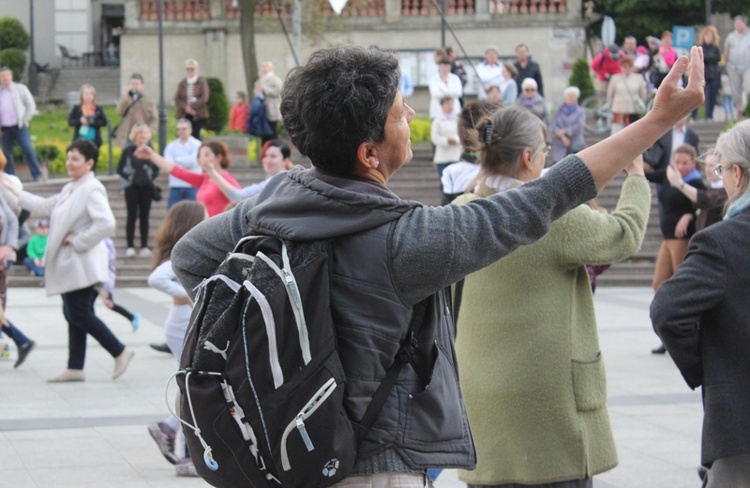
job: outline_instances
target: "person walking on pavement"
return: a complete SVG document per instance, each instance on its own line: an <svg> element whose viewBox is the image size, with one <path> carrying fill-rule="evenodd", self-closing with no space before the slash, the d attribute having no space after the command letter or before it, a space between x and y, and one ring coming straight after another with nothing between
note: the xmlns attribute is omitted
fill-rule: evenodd
<svg viewBox="0 0 750 488"><path fill-rule="evenodd" d="M19 143L34 181L41 181L42 175L38 160L31 143L29 123L37 111L36 103L28 88L24 84L13 82L13 73L11 69L6 67L0 67L0 132L2 132L2 148L7 158L6 173L14 175L15 171L12 151L14 142Z"/></svg>
<svg viewBox="0 0 750 488"><path fill-rule="evenodd" d="M9 192L3 189L0 192L0 313L0 321L2 332L8 335L17 347L18 355L14 368L21 366L35 346L35 342L26 336L11 322L7 318L4 313L7 303L7 297L8 279L7 275L8 265L15 260L16 251L18 247L19 223L16 215L12 208L7 204L5 196ZM5 159L2 151L0 151L0 161ZM8 195L12 198L12 194Z"/></svg>
<svg viewBox="0 0 750 488"><path fill-rule="evenodd" d="M68 147L66 166L72 181L68 183L57 193L48 197L43 197L18 189L5 175L1 175L2 183L17 199L17 205L37 215L51 216L45 264L45 286L48 296L61 295L64 315L68 324L68 368L46 381L51 382L76 382L85 381L84 367L88 335L92 335L114 359L113 379L119 378L126 370L134 354L133 350L125 346L96 315L94 306L97 296L96 286L108 280L108 259L106 247L103 240L113 232L115 222L105 188L92 171L98 158L99 150L92 141L78 139Z"/></svg>
<svg viewBox="0 0 750 488"><path fill-rule="evenodd" d="M156 134L158 127L158 115L155 102L143 94L143 76L137 73L133 73L130 78L128 85L129 89L121 97L117 106L117 114L122 117L120 123L116 126L115 131L116 142L119 147L123 148L130 143L129 138L132 128L139 123L148 125L152 132Z"/></svg>
<svg viewBox="0 0 750 488"><path fill-rule="evenodd" d="M208 119L209 115L207 105L210 94L210 92L207 82L203 77L199 76L199 67L198 62L194 59L186 59L185 66L187 77L180 82L177 88L174 99L177 109L175 115L177 119L186 119L191 122L193 135L196 139L201 140L201 131Z"/></svg>

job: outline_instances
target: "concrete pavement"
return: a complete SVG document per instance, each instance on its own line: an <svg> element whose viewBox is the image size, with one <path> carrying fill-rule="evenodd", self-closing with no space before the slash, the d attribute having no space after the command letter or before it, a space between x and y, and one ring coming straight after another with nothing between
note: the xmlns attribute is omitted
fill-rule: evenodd
<svg viewBox="0 0 750 488"><path fill-rule="evenodd" d="M166 295L146 288L117 289L115 294L117 302L142 315L140 331L133 335L129 322L98 304L97 312L122 341L137 351L128 371L116 382L110 379L114 361L94 340L89 341L85 383L49 384L44 380L64 369L67 355L67 333L59 297L47 298L42 289L10 288L7 316L38 344L24 365L14 371L15 347L10 358L0 359L0 487L16 488L159 487L187 487L208 486L199 479L176 478L172 467L163 459L145 426L167 416L163 385L177 367L173 357L150 350L148 343L163 341L163 324L170 301ZM600 288L595 296L603 354L607 365L610 411L620 458L619 467L595 478L595 488L688 488L700 486L695 470L699 463L702 413L701 396L687 387L668 356L651 356L650 349L658 344L648 321L648 308L653 292L644 288ZM464 488L455 471L445 471L436 484L437 488Z"/></svg>

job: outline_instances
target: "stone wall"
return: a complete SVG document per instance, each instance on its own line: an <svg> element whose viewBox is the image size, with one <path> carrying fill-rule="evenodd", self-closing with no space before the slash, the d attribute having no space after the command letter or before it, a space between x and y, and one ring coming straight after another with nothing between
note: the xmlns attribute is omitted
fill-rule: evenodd
<svg viewBox="0 0 750 488"><path fill-rule="evenodd" d="M580 0L568 0L566 13L494 14L480 8L485 2L478 2L476 14L448 16L448 20L471 58L480 58L488 45L496 45L502 57L513 57L516 44L523 42L528 45L533 58L541 65L549 105L556 108L562 101L562 91L566 87L573 61L584 53L584 29L580 14ZM165 98L171 101L178 82L184 76L183 61L189 57L199 60L202 74L222 78L229 96L238 90L245 90L243 62L239 42L238 19L211 19L189 21L168 21L164 23L164 54ZM383 49L404 50L431 50L440 45L441 23L439 16L400 16L399 1L386 0L386 15L380 16L329 20L324 36L313 39L303 36L303 59L316 49L340 45L377 45ZM121 41L121 81L124 88L131 73L140 71L145 77L146 91L156 99L158 95L158 42L156 21L139 19L139 2L135 0L126 0L126 29ZM274 63L277 74L283 78L294 65L294 57L277 19L256 20L256 47L258 60L271 59ZM429 100L425 88L419 88L411 101L419 114L426 114ZM447 44L458 45L447 31ZM286 19L290 36L292 29L290 20Z"/></svg>

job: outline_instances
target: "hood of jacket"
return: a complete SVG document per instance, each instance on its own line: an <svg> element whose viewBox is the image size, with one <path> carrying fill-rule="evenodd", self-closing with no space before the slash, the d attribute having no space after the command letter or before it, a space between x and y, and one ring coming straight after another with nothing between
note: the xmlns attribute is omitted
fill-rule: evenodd
<svg viewBox="0 0 750 488"><path fill-rule="evenodd" d="M396 220L409 210L422 205L418 202L402 200L385 186L366 180L333 176L314 168L310 169L297 166L290 170L273 177L258 196L256 202L245 215L246 223L258 232L292 240L316 240L333 238L365 231Z"/></svg>

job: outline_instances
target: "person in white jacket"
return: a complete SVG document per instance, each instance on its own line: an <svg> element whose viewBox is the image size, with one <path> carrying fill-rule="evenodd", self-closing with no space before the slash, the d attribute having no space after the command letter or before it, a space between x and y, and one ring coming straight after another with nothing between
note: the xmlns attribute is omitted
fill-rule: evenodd
<svg viewBox="0 0 750 488"><path fill-rule="evenodd" d="M441 180L444 169L454 163L460 160L462 151L458 131L458 118L454 113L454 99L450 97L445 97L440 101L442 113L432 121L431 128L431 140L435 147L433 161L437 167L438 177Z"/></svg>
<svg viewBox="0 0 750 488"><path fill-rule="evenodd" d="M173 303L169 310L165 324L165 332L167 344L178 362L182 353L184 337L188 327L193 305L192 301L183 287L178 281L171 265L171 252L178 240L191 229L209 216L204 204L194 201L181 201L169 209L155 236L154 267L148 279L148 285L171 296ZM166 460L176 466L176 475L181 476L198 476L185 448L184 437L179 426L179 421L173 414L162 421L149 424L148 430Z"/></svg>
<svg viewBox="0 0 750 488"><path fill-rule="evenodd" d="M434 119L442 114L441 100L446 97L454 98L453 113L456 115L460 114L461 106L459 99L463 94L463 88L460 79L457 75L451 73L451 63L450 59L446 54L438 59L438 73L433 76L429 84L429 90L431 98L429 112L430 119Z"/></svg>
<svg viewBox="0 0 750 488"><path fill-rule="evenodd" d="M115 360L112 379L116 379L124 373L134 354L133 350L123 345L104 323L95 315L94 304L98 295L96 287L109 279L108 254L104 241L113 231L115 222L105 188L92 171L98 158L99 150L93 142L85 139L77 139L68 147L66 165L68 173L72 180L63 187L60 192L48 197L37 196L26 191L21 191L4 175L0 176L3 183L17 199L17 205L35 215L51 217L45 256L45 288L48 296L61 294L63 305L63 313L68 323L68 367L57 376L50 378L48 382L85 381L84 367L88 334L94 337Z"/></svg>

